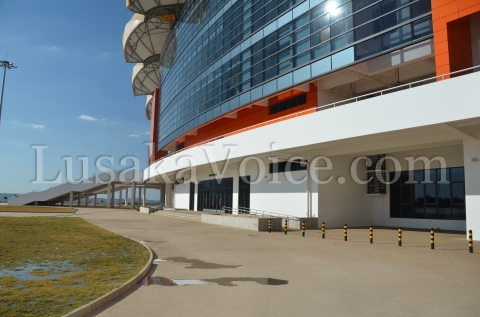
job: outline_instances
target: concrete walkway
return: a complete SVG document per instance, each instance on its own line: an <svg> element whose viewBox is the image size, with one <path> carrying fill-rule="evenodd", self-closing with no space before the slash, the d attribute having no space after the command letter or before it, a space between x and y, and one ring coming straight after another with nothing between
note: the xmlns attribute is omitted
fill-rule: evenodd
<svg viewBox="0 0 480 317"><path fill-rule="evenodd" d="M403 247L397 247L397 230L378 229L374 231L374 245L368 243L368 229L349 229L349 242L343 242L343 229L327 229L327 239L321 240L321 231L315 230L307 231L307 237L301 237L300 231L292 231L287 234L258 232L229 228L172 218L138 213L130 210L80 209L75 215L108 230L146 242L161 259L170 257L185 258L161 263L151 269L150 276L186 280L213 279L222 284L232 281L239 286L197 285L169 287L154 285L137 287L89 316L303 316L479 316L480 308L480 244L473 255L468 253L468 245L463 234L436 233L436 250L430 250L430 232L403 230ZM269 282L278 283L267 278L289 281L287 285L261 285Z"/></svg>

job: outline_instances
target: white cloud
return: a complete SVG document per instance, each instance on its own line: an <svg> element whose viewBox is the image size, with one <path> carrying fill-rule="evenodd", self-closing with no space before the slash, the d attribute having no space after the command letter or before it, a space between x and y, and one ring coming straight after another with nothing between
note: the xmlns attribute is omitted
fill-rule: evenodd
<svg viewBox="0 0 480 317"><path fill-rule="evenodd" d="M131 137L139 137L139 135L137 134L131 134L127 136Z"/></svg>
<svg viewBox="0 0 480 317"><path fill-rule="evenodd" d="M45 129L44 125L30 124L30 126L34 129Z"/></svg>
<svg viewBox="0 0 480 317"><path fill-rule="evenodd" d="M43 49L52 53L61 53L63 50L59 47L55 45L51 46L44 46L42 47Z"/></svg>
<svg viewBox="0 0 480 317"><path fill-rule="evenodd" d="M121 122L109 121L110 122L103 121L101 120L104 125L115 125L120 123Z"/></svg>
<svg viewBox="0 0 480 317"><path fill-rule="evenodd" d="M95 118L87 115L82 114L80 117L77 118L83 120L88 121L95 121L99 120Z"/></svg>
<svg viewBox="0 0 480 317"><path fill-rule="evenodd" d="M141 133L145 135L150 135L150 131L147 132Z"/></svg>

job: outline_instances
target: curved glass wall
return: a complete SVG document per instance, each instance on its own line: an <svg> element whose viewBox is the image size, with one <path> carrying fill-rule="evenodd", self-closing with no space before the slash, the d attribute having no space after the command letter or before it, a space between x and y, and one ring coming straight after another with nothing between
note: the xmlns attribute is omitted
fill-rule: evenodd
<svg viewBox="0 0 480 317"><path fill-rule="evenodd" d="M183 13L184 17L174 26L176 34L175 49L168 41L164 48L164 57L174 61L172 68L162 67L161 97L159 119L158 151L180 135L227 112L332 71L432 36L432 28L430 0L326 0L216 0L191 2L187 0ZM193 15L201 15L202 21Z"/></svg>

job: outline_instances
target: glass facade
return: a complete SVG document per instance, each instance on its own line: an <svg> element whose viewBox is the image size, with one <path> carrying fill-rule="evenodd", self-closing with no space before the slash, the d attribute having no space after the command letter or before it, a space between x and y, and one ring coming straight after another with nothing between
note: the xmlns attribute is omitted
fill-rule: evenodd
<svg viewBox="0 0 480 317"><path fill-rule="evenodd" d="M432 28L430 0L271 0L200 0L187 1L181 16L171 32L165 44L162 58L169 67L162 66L160 112L157 150L161 150L172 141L186 132L227 112L332 71L385 52L432 36Z"/></svg>
<svg viewBox="0 0 480 317"><path fill-rule="evenodd" d="M457 168L405 171L401 172L400 176L397 181L390 185L390 214L392 218L440 219L459 220L466 220L464 167ZM390 179L395 180L395 172L390 172Z"/></svg>

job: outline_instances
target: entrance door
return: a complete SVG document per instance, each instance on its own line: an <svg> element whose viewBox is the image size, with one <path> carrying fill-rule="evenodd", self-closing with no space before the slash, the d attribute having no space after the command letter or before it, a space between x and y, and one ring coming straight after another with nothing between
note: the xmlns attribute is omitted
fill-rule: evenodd
<svg viewBox="0 0 480 317"><path fill-rule="evenodd" d="M198 194L197 205L199 211L223 212L223 207L232 207L233 185L233 178L225 178L227 179L201 181L198 185Z"/></svg>

